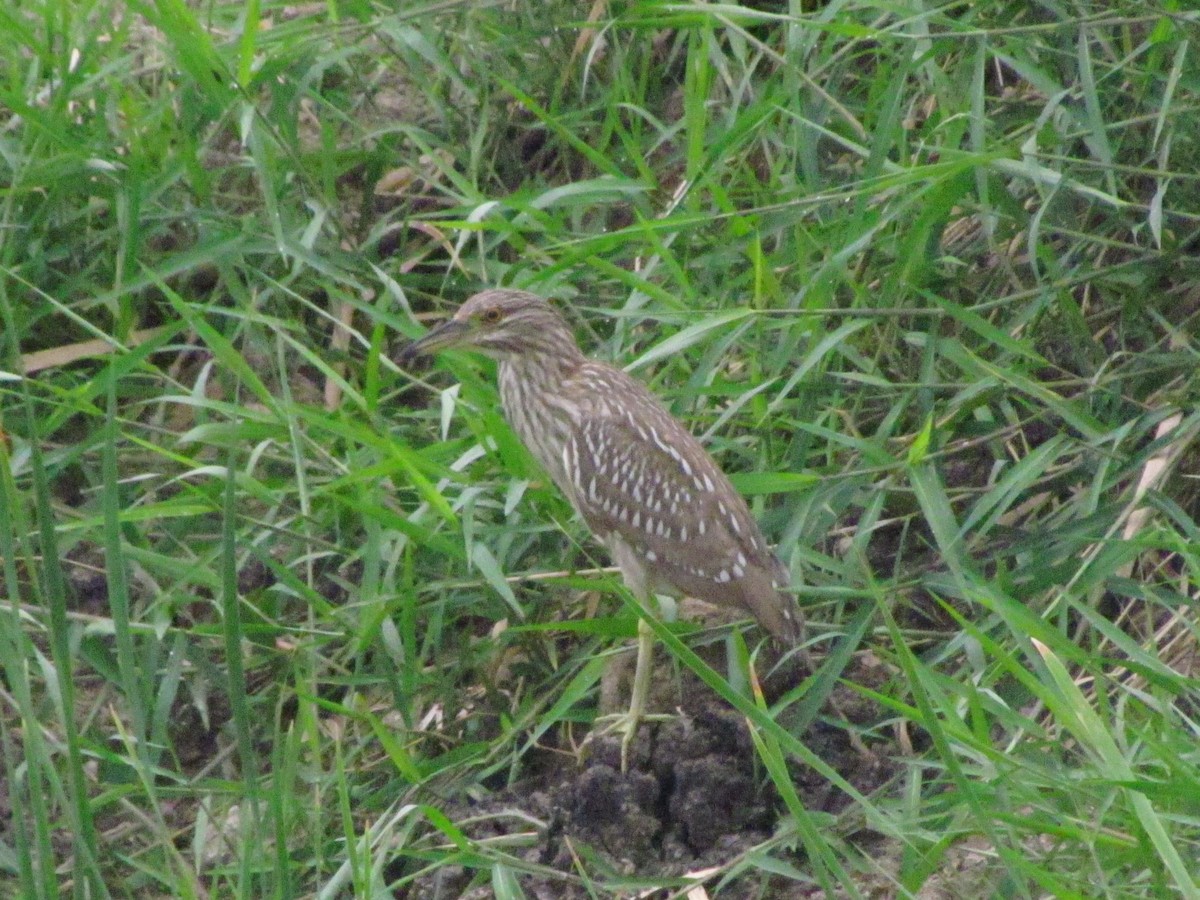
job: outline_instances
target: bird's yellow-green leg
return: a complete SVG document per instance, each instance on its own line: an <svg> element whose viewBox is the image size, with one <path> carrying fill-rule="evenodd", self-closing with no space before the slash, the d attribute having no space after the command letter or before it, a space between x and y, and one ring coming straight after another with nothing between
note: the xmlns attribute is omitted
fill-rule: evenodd
<svg viewBox="0 0 1200 900"><path fill-rule="evenodd" d="M654 632L646 621L639 617L637 653L630 705L624 725L624 734L621 745L621 769L623 773L627 771L629 751L644 715L652 671L652 662L654 639Z"/></svg>

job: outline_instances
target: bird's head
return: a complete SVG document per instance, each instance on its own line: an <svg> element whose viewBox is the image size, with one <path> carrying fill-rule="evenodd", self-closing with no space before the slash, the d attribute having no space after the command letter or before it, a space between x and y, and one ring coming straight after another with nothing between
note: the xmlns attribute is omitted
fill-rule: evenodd
<svg viewBox="0 0 1200 900"><path fill-rule="evenodd" d="M404 348L397 360L403 367L417 357L452 348L473 349L498 359L527 356L540 353L566 354L573 357L580 352L565 321L544 298L524 291L508 289L489 289L471 296L454 314L423 337Z"/></svg>

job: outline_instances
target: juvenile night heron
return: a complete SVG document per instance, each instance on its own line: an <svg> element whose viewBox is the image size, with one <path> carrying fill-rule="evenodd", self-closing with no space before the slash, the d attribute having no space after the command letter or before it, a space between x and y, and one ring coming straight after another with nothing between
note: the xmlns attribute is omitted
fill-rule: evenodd
<svg viewBox="0 0 1200 900"><path fill-rule="evenodd" d="M499 360L499 390L505 414L512 428L567 497L595 535L608 547L630 591L645 604L656 594L694 597L716 605L739 607L751 613L766 630L785 644L794 645L801 636L802 618L795 598L781 590L790 580L786 569L769 548L743 499L702 446L643 385L618 368L584 357L563 317L542 298L520 290L492 289L473 295L454 315L404 350L399 359L403 365L420 355L452 347L470 348ZM641 620L632 699L622 746L622 766L644 709L649 682L653 631Z"/></svg>

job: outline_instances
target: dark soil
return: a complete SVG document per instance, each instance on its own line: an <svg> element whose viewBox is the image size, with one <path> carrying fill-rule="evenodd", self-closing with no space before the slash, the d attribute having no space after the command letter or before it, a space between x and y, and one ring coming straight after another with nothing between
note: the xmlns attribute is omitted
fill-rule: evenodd
<svg viewBox="0 0 1200 900"><path fill-rule="evenodd" d="M506 840L504 846L530 863L554 870L542 876L522 875L520 885L530 897L564 900L598 896L579 876L581 869L598 882L624 880L632 886L617 896L644 896L632 885L639 876L661 884L665 879L728 864L771 838L787 814L756 753L744 718L689 673L682 675L682 701L671 721L641 726L627 772L621 773L619 740L615 737L593 739L580 764L571 755L547 753L540 770L481 802L449 802L440 809L474 840ZM866 756L851 746L846 724L831 708L801 737L806 746L865 794L873 791L896 773L895 748L877 743ZM461 867L405 882L395 895L410 900L440 898L482 898L494 896L490 879L480 880L480 872ZM723 886L720 897L807 898L820 890L814 883L769 875L753 865L738 883ZM791 769L796 790L809 812L837 813L851 801L808 767L795 763ZM874 726L881 711L845 687L834 692L838 708L860 726ZM784 841L770 855L803 873L807 868L802 851L795 842ZM883 675L864 659L844 676L867 684Z"/></svg>

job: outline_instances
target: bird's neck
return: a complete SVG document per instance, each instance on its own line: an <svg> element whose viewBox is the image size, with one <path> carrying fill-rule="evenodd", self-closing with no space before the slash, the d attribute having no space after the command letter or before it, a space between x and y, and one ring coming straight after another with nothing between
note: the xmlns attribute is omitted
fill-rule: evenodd
<svg viewBox="0 0 1200 900"><path fill-rule="evenodd" d="M571 422L577 414L570 397L571 391L563 389L579 371L586 359L572 344L576 354L560 353L542 357L534 353L501 359L499 366L499 387L505 415L516 434L560 486L565 485L562 458L562 451Z"/></svg>
<svg viewBox="0 0 1200 900"><path fill-rule="evenodd" d="M507 354L499 360L499 374L502 385L506 382L523 386L522 395L535 399L540 396L554 397L563 384L576 375L586 359L571 335L564 329L561 334L555 329L548 329L536 342L532 342L520 353Z"/></svg>

